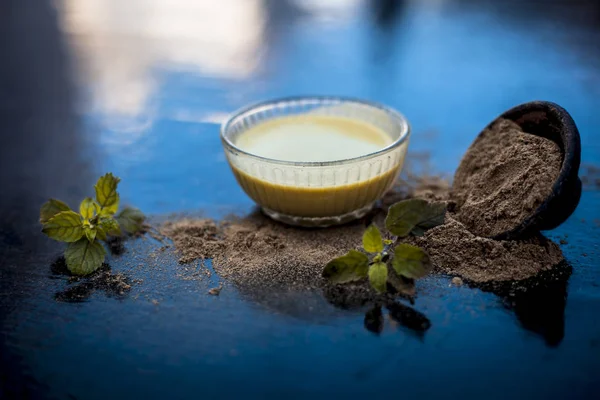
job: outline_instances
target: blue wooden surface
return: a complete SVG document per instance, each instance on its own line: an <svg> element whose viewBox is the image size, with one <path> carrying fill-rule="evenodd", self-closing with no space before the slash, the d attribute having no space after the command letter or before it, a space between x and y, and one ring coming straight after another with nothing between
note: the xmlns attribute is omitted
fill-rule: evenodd
<svg viewBox="0 0 600 400"><path fill-rule="evenodd" d="M582 134L582 163L598 165L600 116L600 6L595 1L338 1L326 3L310 1L58 1L55 8L42 1L27 3L15 0L0 5L0 179L0 361L0 398L234 398L354 396L388 397L589 398L600 389L600 329L596 323L600 302L599 277L600 191L593 185L586 186L578 209L567 222L547 235L569 242L561 246L574 270L568 279L511 299L467 287L453 287L445 277L431 276L419 283L416 307L433 324L423 337L388 324L379 337L363 329L364 311L343 311L328 304L319 293L306 293L283 299L257 296L228 286L217 299L205 293L217 278L203 282L181 279L176 258L166 258L159 269L144 257L161 246L149 239L127 242L125 254L108 259L112 270L143 281L120 297L96 289L81 303L59 302L55 296L76 285L50 269L61 247L41 236L36 220L38 207L49 195L75 202L90 191L97 175L109 170L122 178L121 199L157 217L187 211L218 217L230 212L247 213L254 206L235 183L222 154L217 125L224 115L247 103L281 96L311 94L349 95L383 102L405 113L414 128L409 151L430 153L435 171L451 174L473 138L491 119L516 104L536 99L556 102L570 111Z"/></svg>

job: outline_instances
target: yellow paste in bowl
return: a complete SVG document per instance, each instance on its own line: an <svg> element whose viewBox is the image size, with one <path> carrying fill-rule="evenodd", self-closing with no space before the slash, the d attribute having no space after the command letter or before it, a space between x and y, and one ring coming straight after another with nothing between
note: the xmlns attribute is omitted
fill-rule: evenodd
<svg viewBox="0 0 600 400"><path fill-rule="evenodd" d="M305 217L324 217L341 215L365 207L381 197L392 184L402 164L402 160L393 160L391 154L389 159L359 162L334 166L320 167L308 166L303 168L248 160L241 162L232 162L232 168L237 180L246 193L260 205L284 214ZM386 132L371 124L350 118L337 116L303 114L305 115L276 118L259 124L240 134L235 143L237 147L251 154L267 158L291 162L321 162L345 160L373 153L390 145L394 141Z"/></svg>

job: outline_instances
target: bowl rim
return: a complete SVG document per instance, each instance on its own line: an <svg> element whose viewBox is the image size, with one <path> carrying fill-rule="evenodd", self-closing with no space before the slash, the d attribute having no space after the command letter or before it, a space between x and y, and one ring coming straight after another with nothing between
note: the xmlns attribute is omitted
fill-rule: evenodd
<svg viewBox="0 0 600 400"><path fill-rule="evenodd" d="M259 102L240 108L229 115L221 125L220 130L221 141L227 150L231 150L257 160L275 164L300 167L319 167L336 166L354 163L376 157L387 153L403 144L409 137L411 132L411 128L407 118L402 114L394 109L383 104L367 100L352 97L340 96L327 96L312 95L308 96L295 96L276 98L269 100ZM387 146L374 152L367 153L357 157L337 160L321 161L290 161L260 156L243 150L234 144L226 135L226 133L233 122L249 113L270 108L275 105L284 103L303 102L301 101L330 102L337 104L350 103L375 108L386 113L394 119L402 129L400 136Z"/></svg>

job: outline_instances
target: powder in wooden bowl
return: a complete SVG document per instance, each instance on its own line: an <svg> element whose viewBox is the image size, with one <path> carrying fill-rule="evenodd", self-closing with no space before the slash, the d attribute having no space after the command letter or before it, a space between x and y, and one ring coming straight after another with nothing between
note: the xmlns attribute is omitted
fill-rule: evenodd
<svg viewBox="0 0 600 400"><path fill-rule="evenodd" d="M515 228L538 208L551 192L560 171L562 159L561 150L557 144L548 139L524 132L513 121L501 119L480 134L465 154L455 174L451 196L456 203L456 218L472 232L481 236L492 237Z"/></svg>

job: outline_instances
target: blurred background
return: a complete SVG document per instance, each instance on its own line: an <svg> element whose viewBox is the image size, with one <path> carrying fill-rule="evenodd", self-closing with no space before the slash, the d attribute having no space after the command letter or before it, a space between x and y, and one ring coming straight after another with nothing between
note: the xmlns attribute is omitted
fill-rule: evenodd
<svg viewBox="0 0 600 400"><path fill-rule="evenodd" d="M466 148L485 125L508 108L532 100L552 100L570 111L581 132L583 166L599 166L600 150L600 0L2 0L0 6L0 325L1 384L20 394L47 393L51 385L61 397L77 398L76 393L107 398L130 393L121 389L135 383L149 397L165 398L193 392L197 377L206 372L214 393L235 393L236 385L222 386L233 369L242 388L271 388L270 374L288 373L269 394L283 394L290 387L312 393L335 388L352 393L396 377L398 366L378 362L402 346L412 360L406 378L423 384L403 388L409 394L495 396L487 390L495 386L531 397L583 397L597 389L599 329L592 326L600 301L597 288L597 253L598 228L588 221L600 220L598 184L586 187L576 214L552 235L569 235L570 245L562 247L576 271L569 282L569 301L566 305L566 281L554 295L557 305L550 313L555 345L566 337L559 350L550 353L540 340L529 340L494 296L472 291L447 289L447 284L432 280L433 295L420 300L435 328L424 342L362 336L362 315L343 316L324 326L273 317L234 297L211 308L175 279L150 286L164 295L169 312L159 313L145 302L111 302L100 296L84 307L57 304L51 295L66 282L48 279L48 265L60 249L39 234L38 208L50 196L75 204L91 192L96 177L110 170L123 179L119 189L124 203L133 204L151 215L198 211L210 216L249 211L253 205L236 184L225 161L219 139L219 125L234 109L274 97L317 94L353 96L384 103L406 114L413 128L409 153L429 157L431 171L451 177ZM518 316L524 327L543 336L547 333L543 302L538 300ZM229 349L243 341L246 337L245 358L230 356ZM486 375L470 382L469 393L459 384L470 372ZM325 368L344 372L324 381ZM444 386L427 385L429 377L442 379ZM129 260L109 260L116 270ZM474 364L453 364L455 359L471 359ZM368 372L375 364L383 365L376 375ZM100 382L95 371L105 371Z"/></svg>
<svg viewBox="0 0 600 400"><path fill-rule="evenodd" d="M55 175L73 169L74 158L83 157L76 172L109 170L130 176L123 195L147 210L163 213L231 203L249 204L234 186L203 178L203 168L224 164L217 138L218 124L232 111L249 103L281 96L312 94L349 95L385 103L405 113L413 127L412 151L429 151L434 169L451 173L474 136L496 115L519 103L536 99L555 101L572 113L582 133L584 161L597 154L600 141L593 128L600 126L600 113L596 112L600 90L600 2L591 0L502 0L218 0L71 0L37 1L32 4L9 0L1 6L3 52L1 106L3 116L2 179L25 193L28 186L51 186L56 194L56 185L34 177L41 174ZM177 182L168 189L179 201L154 196L167 182ZM20 205L22 193L11 197ZM222 178L231 183L228 173Z"/></svg>

